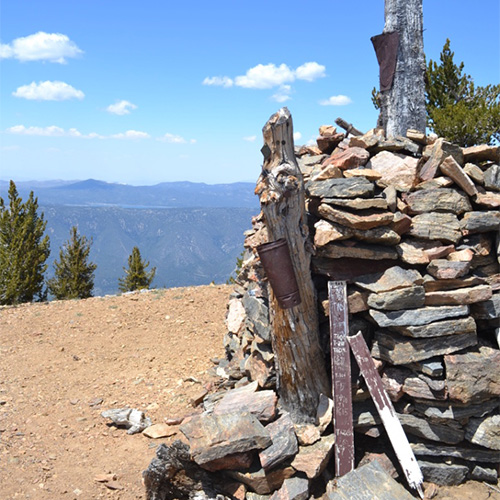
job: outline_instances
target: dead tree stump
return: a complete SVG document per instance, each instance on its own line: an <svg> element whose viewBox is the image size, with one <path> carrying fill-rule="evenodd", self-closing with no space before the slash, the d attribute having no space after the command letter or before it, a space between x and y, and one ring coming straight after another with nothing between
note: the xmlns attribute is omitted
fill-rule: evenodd
<svg viewBox="0 0 500 500"><path fill-rule="evenodd" d="M407 129L414 129L425 133L426 120L425 99L425 58L423 48L423 21L422 0L385 0L385 26L382 35L371 38L377 48L376 38L380 44L385 45L378 54L381 76L381 81L379 98L380 106L379 126L383 127L387 137L396 136L406 136ZM391 62L391 43L397 43L397 49L393 80L390 74L393 66ZM393 42L389 41L391 35L395 35Z"/></svg>
<svg viewBox="0 0 500 500"><path fill-rule="evenodd" d="M256 186L269 235L269 241L285 238L288 244L302 302L293 308L281 309L270 286L269 292L273 350L275 354L278 392L284 409L289 412L295 423L312 421L315 417L320 394L330 395L330 391L323 353L319 340L319 330L316 298L310 270L310 254L307 250L308 242L308 229L305 211L305 196L302 175L296 161L294 151L292 116L286 107L281 109L270 118L263 128L264 145L262 150L264 155L264 165Z"/></svg>

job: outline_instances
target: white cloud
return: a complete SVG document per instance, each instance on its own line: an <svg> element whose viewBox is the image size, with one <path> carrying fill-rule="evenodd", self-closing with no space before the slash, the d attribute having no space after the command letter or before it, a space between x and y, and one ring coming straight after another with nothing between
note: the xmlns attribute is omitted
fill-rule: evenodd
<svg viewBox="0 0 500 500"><path fill-rule="evenodd" d="M121 100L107 107L106 110L110 113L122 116L123 115L130 114L130 110L137 109L136 105L126 100Z"/></svg>
<svg viewBox="0 0 500 500"><path fill-rule="evenodd" d="M218 76L214 77L207 77L203 80L202 84L204 85L215 86L221 86L227 88L232 87L234 83L232 79L226 76L220 77L221 76Z"/></svg>
<svg viewBox="0 0 500 500"><path fill-rule="evenodd" d="M258 65L248 70L245 75L235 77L235 83L236 85L244 88L267 89L284 84L288 82L292 82L295 78L294 73L286 64L281 64L279 67L274 64L269 64L265 65L259 64Z"/></svg>
<svg viewBox="0 0 500 500"><path fill-rule="evenodd" d="M140 139L145 139L150 138L150 134L140 131L133 130L129 130L124 133L115 134L111 136L111 138L118 139L129 139L133 140Z"/></svg>
<svg viewBox="0 0 500 500"><path fill-rule="evenodd" d="M299 132L295 132L293 135L294 141L298 141L302 138L302 134Z"/></svg>
<svg viewBox="0 0 500 500"><path fill-rule="evenodd" d="M183 144L189 141L186 140L186 139L179 135L171 134L172 133L167 133L162 136L162 137L158 138L159 141L168 143ZM188 142L193 143L197 141L193 139L192 139Z"/></svg>
<svg viewBox="0 0 500 500"><path fill-rule="evenodd" d="M83 53L74 42L70 40L68 36L60 33L48 33L40 31L34 34L15 39L9 44L2 44L0 47L0 58L13 58L23 62L28 61L47 61L55 63L64 64L67 62L66 58L76 57Z"/></svg>
<svg viewBox="0 0 500 500"><path fill-rule="evenodd" d="M265 65L259 64L247 70L245 75L236 76L234 79L227 76L208 77L204 79L203 84L230 87L234 85L245 88L260 89L269 89L275 87L284 86L297 80L303 80L311 82L317 79L325 76L326 67L315 62L306 62L294 70L285 64L277 65L270 63ZM273 99L279 102L283 102L290 99L289 94L281 92L274 95Z"/></svg>
<svg viewBox="0 0 500 500"><path fill-rule="evenodd" d="M279 89L276 93L271 96L271 98L277 102L282 103L287 101L291 99L290 95L291 91L291 86L289 85L281 85Z"/></svg>
<svg viewBox="0 0 500 500"><path fill-rule="evenodd" d="M7 133L30 136L57 137L68 137L86 139L125 139L129 140L142 139L147 139L151 137L148 133L134 130L129 130L123 133L119 133L108 136L106 136L93 132L86 134L82 134L77 128L71 128L67 130L57 126L39 127L34 126L26 127L23 125L18 125L5 129Z"/></svg>
<svg viewBox="0 0 500 500"><path fill-rule="evenodd" d="M318 103L323 106L338 106L347 105L351 103L352 101L348 96L342 95L338 95L336 96L331 96L330 98L323 100L322 100Z"/></svg>
<svg viewBox="0 0 500 500"><path fill-rule="evenodd" d="M33 82L31 84L18 87L15 92L12 93L13 96L30 100L35 100L46 101L50 100L55 101L60 101L72 99L77 99L82 100L85 96L83 92L64 82L60 81L46 81L37 83Z"/></svg>
<svg viewBox="0 0 500 500"><path fill-rule="evenodd" d="M55 137L68 137L89 139L90 138L105 138L97 133L91 133L87 135L83 134L75 128L71 128L67 130L57 126L38 127L36 126L25 127L24 125L17 125L6 129L6 132L11 134L32 136Z"/></svg>
<svg viewBox="0 0 500 500"><path fill-rule="evenodd" d="M11 145L9 146L2 146L2 148L0 148L4 151L15 151L20 150L20 146L16 145Z"/></svg>
<svg viewBox="0 0 500 500"><path fill-rule="evenodd" d="M40 127L31 126L26 128L24 125L16 125L5 130L9 133L21 135L45 136L60 137L68 134L61 128L56 126Z"/></svg>
<svg viewBox="0 0 500 500"><path fill-rule="evenodd" d="M297 79L303 80L311 82L319 78L325 77L326 75L325 73L326 67L315 62L307 62L300 66L295 70L295 74Z"/></svg>
<svg viewBox="0 0 500 500"><path fill-rule="evenodd" d="M251 136L247 136L243 137L243 140L249 142L254 142L257 138L256 134Z"/></svg>
<svg viewBox="0 0 500 500"><path fill-rule="evenodd" d="M0 59L5 59L13 57L13 51L11 47L7 44L1 44L0 42Z"/></svg>

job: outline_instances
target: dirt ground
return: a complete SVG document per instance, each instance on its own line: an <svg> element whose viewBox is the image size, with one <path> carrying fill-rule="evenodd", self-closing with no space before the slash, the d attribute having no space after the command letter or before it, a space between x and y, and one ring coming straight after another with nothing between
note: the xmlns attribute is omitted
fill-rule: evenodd
<svg viewBox="0 0 500 500"><path fill-rule="evenodd" d="M172 438L153 440L141 434L129 435L123 430L110 425L100 414L107 409L127 407L143 410L156 423L162 423L167 419L187 415L194 411L191 402L211 380L206 372L212 365L210 359L223 356L222 338L226 331L224 323L227 303L231 288L226 285L154 290L143 293L0 308L0 500L23 499L101 499L128 500L145 498L140 474L148 465L158 444L183 437L176 426L171 428L177 432ZM436 499L500 500L500 495L484 484L471 482L456 488L438 488ZM96 481L104 473L116 478L106 483Z"/></svg>

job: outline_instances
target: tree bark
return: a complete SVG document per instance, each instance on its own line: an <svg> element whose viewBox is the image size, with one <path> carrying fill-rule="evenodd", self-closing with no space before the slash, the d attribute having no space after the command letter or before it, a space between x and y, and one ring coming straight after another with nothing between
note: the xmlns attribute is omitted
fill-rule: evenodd
<svg viewBox="0 0 500 500"><path fill-rule="evenodd" d="M385 0L385 23L383 34L397 32L399 36L396 65L392 88L380 92L380 109L379 126L383 127L387 137L406 136L407 129L414 129L425 133L426 121L425 96L425 58L423 48L423 17L422 0Z"/></svg>
<svg viewBox="0 0 500 500"><path fill-rule="evenodd" d="M305 247L308 243L308 229L305 211L305 199L303 179L295 158L294 150L292 116L287 108L282 108L270 118L263 128L264 146L262 150L265 158L261 174L257 183L256 192L259 196L269 235L269 241L285 238L288 244L302 302L293 308L285 309L280 308L271 287L269 291L273 349L275 354L278 392L284 408L296 423L314 421L320 394L329 395L330 391L323 353L319 340L319 329L315 291L312 281L310 267L310 254Z"/></svg>

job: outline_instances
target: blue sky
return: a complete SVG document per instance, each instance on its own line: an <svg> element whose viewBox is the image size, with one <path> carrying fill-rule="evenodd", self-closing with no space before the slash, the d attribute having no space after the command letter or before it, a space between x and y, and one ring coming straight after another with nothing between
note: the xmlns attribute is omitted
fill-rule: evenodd
<svg viewBox="0 0 500 500"><path fill-rule="evenodd" d="M280 0L243 2L239 0L174 2L166 0L121 1L2 0L0 7L0 180L95 179L139 185L181 180L214 183L257 180L261 165L262 127L271 114L286 104L292 113L297 145L315 139L320 125L332 124L339 115L365 131L375 126L377 114L371 103L371 90L378 82L378 64L369 37L383 32L385 3L381 0L361 0L357 2ZM424 0L424 48L428 59L438 59L446 38L450 38L456 62L464 61L466 72L472 75L478 85L500 82L500 1Z"/></svg>

